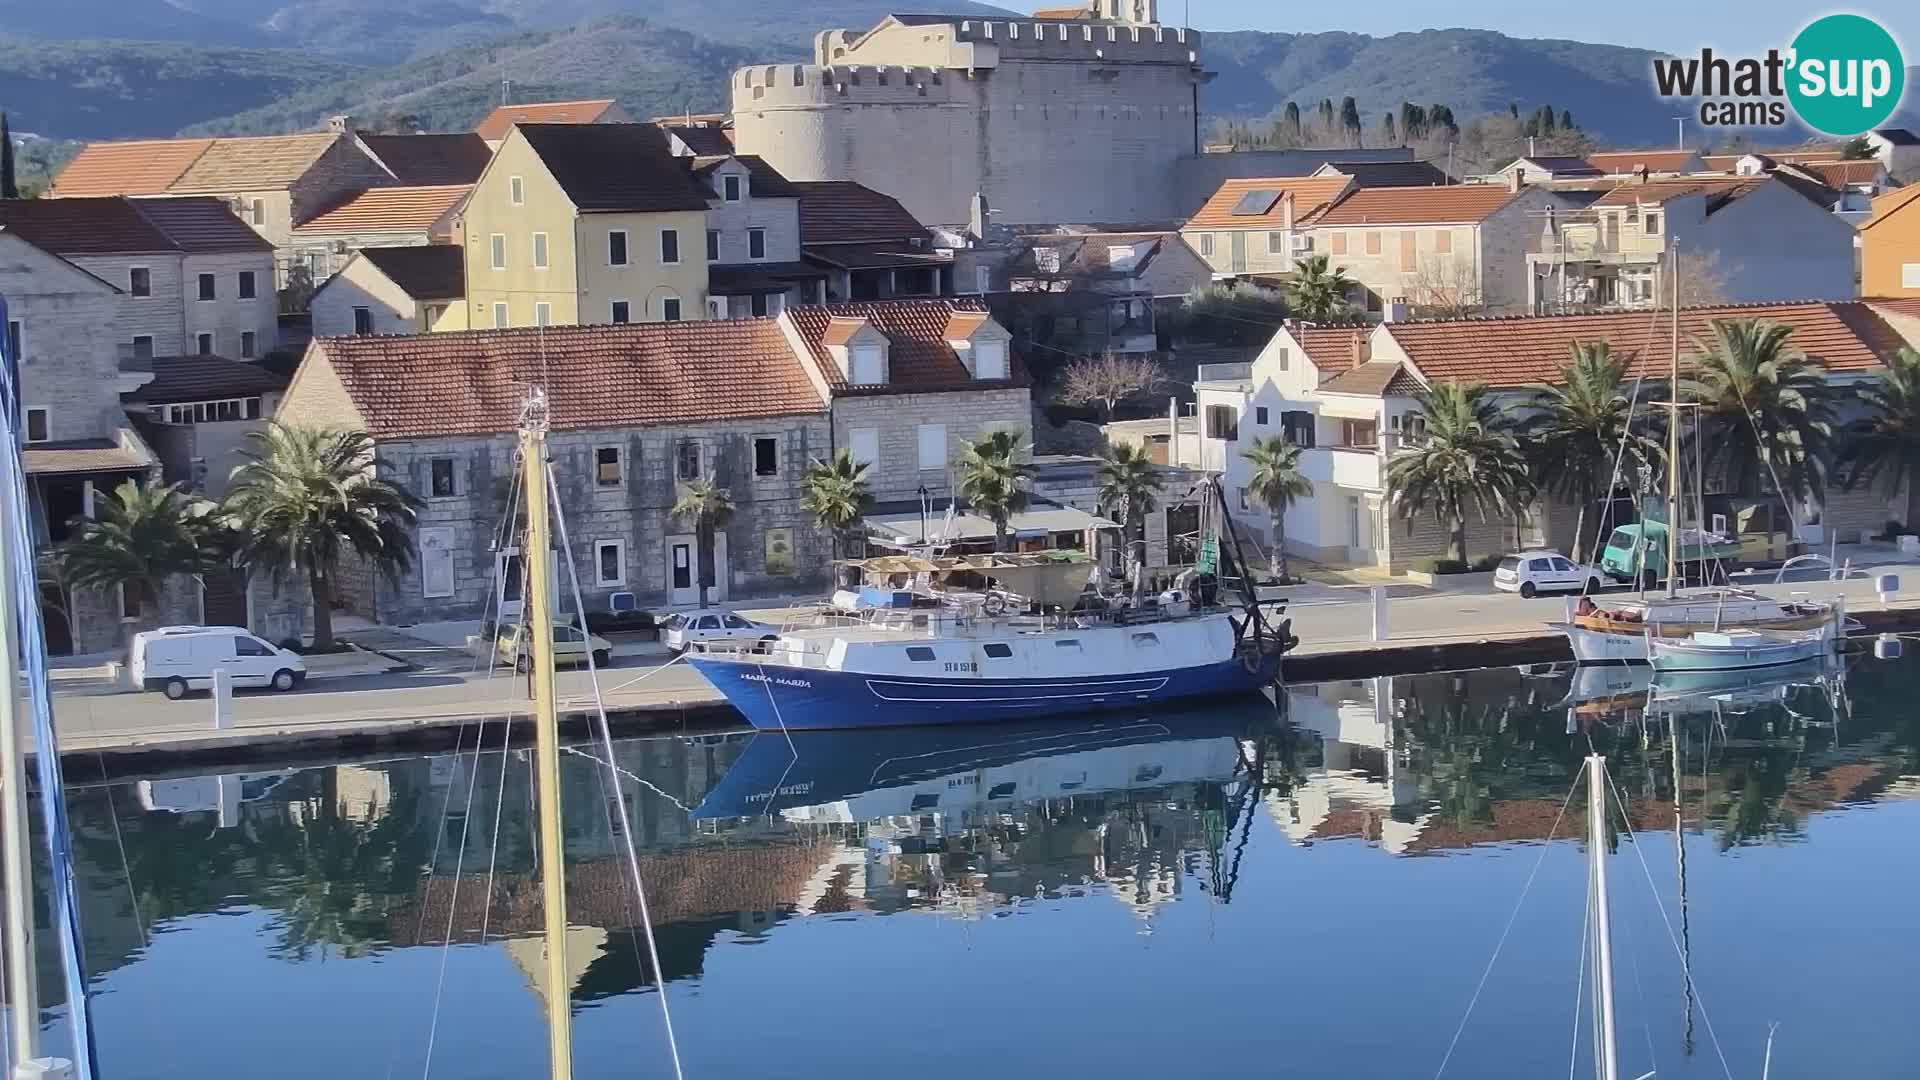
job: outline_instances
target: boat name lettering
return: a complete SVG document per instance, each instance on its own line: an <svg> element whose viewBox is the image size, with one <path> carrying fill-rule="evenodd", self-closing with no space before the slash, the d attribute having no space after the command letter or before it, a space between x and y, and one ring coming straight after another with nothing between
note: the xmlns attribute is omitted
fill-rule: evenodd
<svg viewBox="0 0 1920 1080"><path fill-rule="evenodd" d="M777 797L803 795L809 794L813 787L813 781L780 787L770 792L755 794L747 796L746 801L750 803L765 802Z"/></svg>
<svg viewBox="0 0 1920 1080"><path fill-rule="evenodd" d="M758 674L746 674L739 677L744 681L762 682L774 685L801 688L811 688L811 682L803 679L796 679Z"/></svg>
<svg viewBox="0 0 1920 1080"><path fill-rule="evenodd" d="M977 662L967 661L950 661L944 663L944 671L951 672L978 673L979 668Z"/></svg>

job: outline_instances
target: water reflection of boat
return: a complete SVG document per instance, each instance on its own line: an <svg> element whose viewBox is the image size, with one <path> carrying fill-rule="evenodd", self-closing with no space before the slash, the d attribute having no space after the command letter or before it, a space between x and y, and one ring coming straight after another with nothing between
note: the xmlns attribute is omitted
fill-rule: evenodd
<svg viewBox="0 0 1920 1080"><path fill-rule="evenodd" d="M1567 695L1553 707L1573 709L1583 714L1613 712L1624 707L1642 705L1654 674L1650 668L1642 666L1610 665L1582 665L1573 671Z"/></svg>
<svg viewBox="0 0 1920 1080"><path fill-rule="evenodd" d="M1103 722L997 725L990 728L904 728L851 732L794 732L791 741L776 734L759 734L692 814L698 819L775 815L807 821L869 821L897 815L999 808L1025 802L1196 781L1231 779L1239 763L1239 738L1273 711L1264 699L1212 709Z"/></svg>
<svg viewBox="0 0 1920 1080"><path fill-rule="evenodd" d="M1750 703L1783 700L1796 688L1816 685L1843 672L1843 665L1823 656L1813 656L1791 664L1762 668L1713 670L1660 670L1651 677L1652 704L1674 706L1690 701L1710 701Z"/></svg>

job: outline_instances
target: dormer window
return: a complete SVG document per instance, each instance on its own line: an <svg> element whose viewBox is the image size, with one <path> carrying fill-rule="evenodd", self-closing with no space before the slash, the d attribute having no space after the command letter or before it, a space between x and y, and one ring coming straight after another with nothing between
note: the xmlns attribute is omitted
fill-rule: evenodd
<svg viewBox="0 0 1920 1080"><path fill-rule="evenodd" d="M724 174L722 178L722 197L725 202L739 202L742 198L742 178L736 174Z"/></svg>
<svg viewBox="0 0 1920 1080"><path fill-rule="evenodd" d="M1108 258L1109 268L1114 271L1131 271L1134 267L1136 256L1135 249L1130 245L1113 245L1108 247Z"/></svg>
<svg viewBox="0 0 1920 1080"><path fill-rule="evenodd" d="M856 385L879 385L885 383L885 347L877 344L856 344L849 347L850 361L849 381Z"/></svg>
<svg viewBox="0 0 1920 1080"><path fill-rule="evenodd" d="M1007 346L1005 342L993 341L979 341L974 346L974 373L976 378L982 380L1003 380L1009 377L1008 372Z"/></svg>

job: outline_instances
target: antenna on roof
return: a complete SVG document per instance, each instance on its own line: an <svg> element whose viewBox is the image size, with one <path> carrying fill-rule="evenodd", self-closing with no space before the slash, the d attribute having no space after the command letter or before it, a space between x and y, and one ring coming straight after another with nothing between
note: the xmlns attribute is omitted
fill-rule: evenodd
<svg viewBox="0 0 1920 1080"><path fill-rule="evenodd" d="M502 78L502 92L501 105L504 107L510 104L510 88L511 82L510 78Z"/></svg>
<svg viewBox="0 0 1920 1080"><path fill-rule="evenodd" d="M1676 116L1672 118L1676 121L1676 149L1681 150L1685 150L1684 134L1685 116Z"/></svg>

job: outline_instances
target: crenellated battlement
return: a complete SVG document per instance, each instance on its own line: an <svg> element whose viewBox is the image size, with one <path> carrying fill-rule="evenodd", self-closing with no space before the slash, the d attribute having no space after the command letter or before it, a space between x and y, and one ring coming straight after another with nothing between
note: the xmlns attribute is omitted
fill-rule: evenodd
<svg viewBox="0 0 1920 1080"><path fill-rule="evenodd" d="M1197 63L1198 33L1182 28L1156 25L1144 26L1084 21L1000 20L963 19L955 23L959 40L996 43L1006 56L1010 47L1021 55L1080 58L1095 51L1122 50L1126 59L1164 62L1161 56Z"/></svg>
<svg viewBox="0 0 1920 1080"><path fill-rule="evenodd" d="M736 112L773 108L830 104L938 104L950 100L949 81L955 74L940 67L844 64L780 64L758 65L737 71L733 78L733 107Z"/></svg>
<svg viewBox="0 0 1920 1080"><path fill-rule="evenodd" d="M988 68L1002 61L1069 61L1197 65L1199 34L1180 28L1092 21L959 19L908 16L892 18L868 32L841 29L822 31L814 38L814 63L821 65L848 63L929 65L956 68Z"/></svg>

